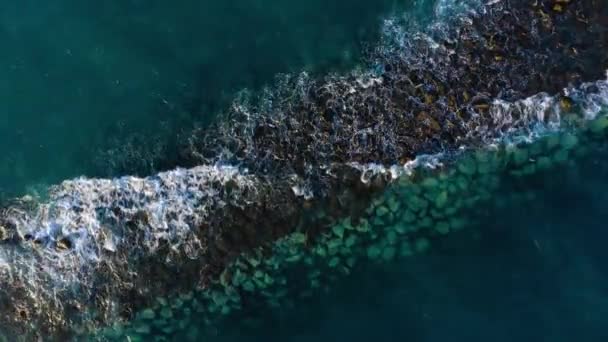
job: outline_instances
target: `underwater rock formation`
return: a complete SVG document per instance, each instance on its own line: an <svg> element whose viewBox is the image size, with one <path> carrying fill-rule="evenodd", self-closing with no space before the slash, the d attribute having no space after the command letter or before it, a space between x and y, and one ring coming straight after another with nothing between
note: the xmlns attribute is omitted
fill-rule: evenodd
<svg viewBox="0 0 608 342"><path fill-rule="evenodd" d="M328 228L333 219L358 216L373 194L385 188L399 171L399 167L424 154L455 151L462 146L475 146L535 123L559 122L559 112L570 112L575 101L562 88L604 78L608 60L608 8L604 1L524 0L503 0L480 6L474 11L433 26L426 32L407 33L398 23L387 23L385 41L367 57L372 70L314 80L304 75L282 78L277 86L252 103L240 98L215 127L194 134L182 156L184 163L203 166L171 171L145 178L127 177L111 180L83 178L65 182L53 188L49 199L40 203L30 198L14 200L0 209L0 309L5 314L0 319L0 332L27 340L43 337L66 338L133 317L135 311L147 306L153 299L207 285L211 280L218 278L226 266L243 252L268 244L297 230L313 237ZM504 106L541 92L558 93L557 111L547 111L540 118L515 105L504 116ZM314 215L316 208L325 208L326 216Z"/></svg>

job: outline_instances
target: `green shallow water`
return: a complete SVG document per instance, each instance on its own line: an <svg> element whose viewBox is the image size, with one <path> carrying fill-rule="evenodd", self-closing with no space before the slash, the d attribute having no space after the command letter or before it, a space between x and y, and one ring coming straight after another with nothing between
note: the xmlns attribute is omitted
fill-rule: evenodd
<svg viewBox="0 0 608 342"><path fill-rule="evenodd" d="M329 292L289 313L278 311L259 328L236 334L229 323L223 327L216 341L399 341L488 341L605 341L608 337L605 328L608 306L606 254L607 184L606 141L578 163L518 180L507 180L494 195L494 201L474 208L482 216L464 231L437 242L424 254L382 266L363 266Z"/></svg>
<svg viewBox="0 0 608 342"><path fill-rule="evenodd" d="M369 1L313 1L290 3L279 1L182 1L176 4L157 1L107 1L97 4L68 0L44 4L33 1L11 1L0 4L0 38L4 44L0 58L0 193L23 193L28 186L53 183L79 175L106 176L137 173L142 174L174 167L174 149L179 132L210 121L216 112L229 105L235 91L245 88L256 90L271 82L276 73L306 70L316 73L350 68L359 61L363 43L377 40L381 19L397 8L412 7L413 3L393 0Z"/></svg>
<svg viewBox="0 0 608 342"><path fill-rule="evenodd" d="M268 285L253 285L258 289L242 297L242 308L211 325L205 319L223 314L207 314L219 297L213 294L209 302L201 298L202 310L189 298L171 299L165 305L174 316L169 340L254 341L395 341L400 340L423 341L511 341L515 340L528 341L604 341L608 336L604 329L608 307L608 268L604 265L608 255L605 250L608 188L607 136L562 134L561 138L552 135L532 145L521 145L497 171L486 172L485 162L473 164L464 161L447 170L459 169L454 177L431 176L419 180L421 191L415 191L420 198L435 198L433 187L443 188L442 183L458 184L461 178L468 178L471 183L450 193L447 208L461 201L465 205L456 212L456 218L465 220L466 224L443 231L441 214L427 227L415 228L426 216L411 224L405 219L388 219L376 209L370 212L371 232L360 233L357 229L333 230L328 239L320 238L327 251L320 255L313 247L314 262L308 267L305 262L273 271L274 265L254 267L268 273L275 282ZM384 194L383 204L390 207L393 196L410 196L397 201L411 202L412 192L400 190L400 185ZM352 235L367 241L361 251L356 242L345 252L341 249ZM357 258L355 265L342 261L332 264L332 258ZM330 246L336 239L342 241L334 255ZM293 255L282 247L277 247L278 254ZM390 210L397 216L410 209ZM403 253L403 241L409 244L408 253ZM287 288L288 296L274 296ZM420 236L427 241L422 249L419 244ZM385 217L380 223L373 223L380 214ZM144 317L143 324L157 325ZM378 253L371 253L373 247L378 245ZM431 201L430 207L443 207ZM351 271L343 274L342 265ZM489 154L476 160L487 160ZM280 284L285 276L287 285ZM395 248L397 253L386 254Z"/></svg>
<svg viewBox="0 0 608 342"><path fill-rule="evenodd" d="M530 341L548 336L553 341L568 341L578 337L591 340L605 336L603 325L607 294L603 289L606 279L603 223L608 213L605 209L608 118L602 117L581 130L551 133L530 143L500 145L496 148L466 152L437 170L416 169L413 176L404 176L374 200L357 223L348 219L337 223L315 239L298 232L276 243L273 248L250 252L236 260L209 290L185 293L173 298L158 299L129 325L106 330L104 334L120 338L169 340L265 341L348 340L356 341L410 339L417 341L436 341L453 338L459 341L494 339L505 341L516 339Z"/></svg>

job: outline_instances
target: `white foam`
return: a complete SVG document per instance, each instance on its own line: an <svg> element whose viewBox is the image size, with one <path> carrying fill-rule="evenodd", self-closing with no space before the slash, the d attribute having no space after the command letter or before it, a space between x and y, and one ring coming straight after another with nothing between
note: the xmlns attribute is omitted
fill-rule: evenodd
<svg viewBox="0 0 608 342"><path fill-rule="evenodd" d="M513 102L494 100L489 110L490 122L486 125L478 126L468 134L481 137L487 149L494 150L499 144L529 143L539 138L562 130L562 111L560 103L560 96L551 96L545 93L540 93L533 96ZM368 183L373 177L390 175L390 179L394 180L404 176L410 177L420 170L436 169L444 166L444 161L454 153L438 153L434 154L423 154L403 164L396 164L387 166L376 163L348 163L352 167L361 171L361 182ZM578 115L587 120L596 119L601 112L608 116L608 79L585 83L578 87L571 87L563 90L563 95L569 97L573 102L573 106L579 106L581 111ZM470 146L461 146L460 152L467 150Z"/></svg>
<svg viewBox="0 0 608 342"><path fill-rule="evenodd" d="M444 153L438 153L434 154L423 154L418 156L412 160L400 165L396 164L388 166L376 163L368 163L364 164L358 163L349 163L348 165L360 171L361 171L361 182L365 184L369 183L371 179L377 176L388 176L386 179L395 180L403 176L412 176L419 168L428 169L435 169L443 166Z"/></svg>
<svg viewBox="0 0 608 342"><path fill-rule="evenodd" d="M145 178L125 177L114 179L94 179L80 178L64 182L51 189L49 202L41 203L33 214L27 215L17 210L6 218L22 237L31 236L33 241L24 243L18 251L7 245L0 249L0 264L4 264L3 273L9 279L19 279L30 286L30 291L39 295L43 293L69 291L86 291L93 271L104 258L113 258L111 253L121 250L128 255L127 263L141 256L154 254L162 241L170 242L171 248L192 258L197 258L202 250L195 230L226 203L219 200L218 188L232 181L241 189L255 190L253 177L232 166L199 166L191 169L178 169ZM125 245L129 240L125 238L139 228L129 226L129 222L141 223L141 244L136 247ZM70 239L67 251L57 247L61 239Z"/></svg>
<svg viewBox="0 0 608 342"><path fill-rule="evenodd" d="M563 107L560 103L562 95L552 96L544 92L512 103L501 100L495 100L490 107L489 113L491 120L488 125L478 127L470 133L483 137L486 143L498 142L503 140L532 141L541 136L563 129ZM579 116L586 120L593 120L604 110L608 107L608 79L585 83L578 87L570 87L563 90L563 95L572 101L573 105Z"/></svg>

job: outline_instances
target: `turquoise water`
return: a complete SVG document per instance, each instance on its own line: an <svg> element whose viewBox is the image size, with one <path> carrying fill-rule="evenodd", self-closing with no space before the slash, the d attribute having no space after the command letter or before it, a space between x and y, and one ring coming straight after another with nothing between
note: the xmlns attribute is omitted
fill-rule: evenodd
<svg viewBox="0 0 608 342"><path fill-rule="evenodd" d="M251 341L399 341L403 340L420 341L539 341L604 341L608 336L605 330L608 296L605 286L608 282L605 242L608 237L604 223L608 216L605 203L608 195L608 155L607 134L583 136L579 138L580 147L570 151L569 160L524 176L508 169L499 174L500 186L490 191L492 196L469 209L466 214L469 224L462 230L432 241L430 248L421 253L382 263L364 261L329 287L322 288L311 297L287 300L282 307L249 302L244 312L236 312L221 323L210 327L194 316L186 327L206 326L205 340L222 342ZM304 268L292 270L287 276L296 289L307 289L309 280ZM528 165L536 165L545 155L539 145L552 144L553 134L543 143L531 145ZM179 335L175 340L188 339L189 334ZM330 267L325 273L338 272ZM478 175L479 182L483 182L483 175Z"/></svg>
<svg viewBox="0 0 608 342"><path fill-rule="evenodd" d="M426 253L380 266L376 264L363 266L340 282L326 294L296 304L296 308L263 312L254 328L231 320L219 328L213 341L416 341L434 342L445 341L605 341L608 337L605 327L608 310L608 270L605 244L608 234L606 230L608 190L607 139L603 140L584 157L570 164L524 179L506 178L492 201L476 208L477 222L432 246Z"/></svg>
<svg viewBox="0 0 608 342"><path fill-rule="evenodd" d="M45 5L27 2L0 5L0 36L8 47L0 56L0 101L0 200L26 193L34 195L0 205L0 283L7 288L0 290L0 327L26 327L24 334L9 330L8 340L32 338L41 331L51 331L54 340L66 340L73 333L114 341L430 341L607 341L608 275L605 250L608 190L608 85L599 78L576 80L584 73L528 80L535 93L521 101L503 88L492 103L482 94L472 105L495 115L498 128L471 125L469 133L482 139L463 140L461 148L446 141L442 152L399 161L400 165L359 164L353 148L348 160L362 173L331 186L328 200L317 203L306 198L309 184L291 174L272 175L272 167L247 170L248 165L229 165L232 156L193 168L180 153L194 128L211 124L243 88L260 91L279 73L306 71L315 77L369 68L370 74L352 74L352 84L367 88L390 77L392 64L365 63L371 46L396 59L435 47L432 37L414 34L457 23L455 13L466 14L478 2L424 1L335 2L223 1L164 3L153 1L108 2L94 5L67 1ZM297 104L299 88L279 87L265 93L261 107L283 100ZM252 132L232 131L235 140L220 140L227 151L243 139L285 139L245 125ZM440 82L417 85L427 106L443 95ZM420 138L440 124L422 111L413 121ZM281 219L295 207L303 213L295 231L281 232ZM36 198L48 185L81 175L109 180L78 179L55 188L48 200ZM584 33L567 35L577 42L583 69L590 63ZM411 143L387 135L382 146L388 156L397 145ZM365 140L368 128L355 132L350 145L377 146ZM449 55L455 59L484 58L473 54L455 48ZM281 117L270 125L298 125L297 118ZM419 74L444 72L421 68L408 75L412 85ZM560 93L534 95L539 90L568 86ZM317 118L336 114L309 112L313 124L325 124ZM411 59L428 68L435 56L430 51L427 59ZM492 51L491 63L501 63L504 51ZM548 0L542 3L555 14L564 10ZM253 117L259 108L236 103ZM597 65L606 66L608 55L599 51ZM246 245L229 257L228 247ZM287 158L249 151L262 158ZM151 176L147 178L108 178L125 175ZM297 158L286 165L300 171ZM331 176L334 169L314 164ZM328 77L328 88L342 84ZM306 153L326 153L312 146ZM497 66L497 75L509 74Z"/></svg>
<svg viewBox="0 0 608 342"><path fill-rule="evenodd" d="M299 3L287 3L280 1L182 1L175 5L159 1L107 1L97 4L66 0L47 4L30 1L10 1L0 4L0 38L4 44L0 58L0 101L2 108L0 119L0 192L23 193L28 186L36 188L37 184L50 184L79 175L112 176L127 174L146 174L176 166L174 155L179 133L209 122L217 112L228 106L236 91L246 88L257 90L272 82L276 73L310 70L313 74L353 67L359 61L363 44L377 39L382 18L398 8L412 5L401 1L310 1Z"/></svg>

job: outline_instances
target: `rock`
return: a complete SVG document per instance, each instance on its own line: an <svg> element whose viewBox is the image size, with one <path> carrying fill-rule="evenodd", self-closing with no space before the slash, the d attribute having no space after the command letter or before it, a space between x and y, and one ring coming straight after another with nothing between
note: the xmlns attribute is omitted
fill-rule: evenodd
<svg viewBox="0 0 608 342"><path fill-rule="evenodd" d="M144 319L151 320L155 318L155 313L153 309L149 308L147 308L141 312L141 317Z"/></svg>
<svg viewBox="0 0 608 342"><path fill-rule="evenodd" d="M404 214L402 215L401 219L406 223L413 223L416 219L416 215L410 210L406 210Z"/></svg>
<svg viewBox="0 0 608 342"><path fill-rule="evenodd" d="M407 257L413 255L413 252L412 247L409 241L405 241L401 243L400 248L400 255L403 257Z"/></svg>
<svg viewBox="0 0 608 342"><path fill-rule="evenodd" d="M423 187L430 188L434 188L438 186L439 184L438 180L435 178L431 177L427 177L427 178L423 180L421 184Z"/></svg>
<svg viewBox="0 0 608 342"><path fill-rule="evenodd" d="M195 341L199 340L199 330L197 326L191 325L189 328L187 335L187 340L190 341Z"/></svg>
<svg viewBox="0 0 608 342"><path fill-rule="evenodd" d="M166 320L162 319L157 319L156 321L155 319L153 323L155 327L162 327L166 325L167 325L168 322Z"/></svg>
<svg viewBox="0 0 608 342"><path fill-rule="evenodd" d="M552 166L552 162L550 158L545 156L541 157L537 160L537 165L538 169L544 170L548 169Z"/></svg>
<svg viewBox="0 0 608 342"><path fill-rule="evenodd" d="M437 232L443 235L448 234L450 230L450 226L447 222L441 221L436 224L435 229Z"/></svg>
<svg viewBox="0 0 608 342"><path fill-rule="evenodd" d="M447 190L448 188L448 193L450 194L454 194L458 193L458 188L453 184L449 184Z"/></svg>
<svg viewBox="0 0 608 342"><path fill-rule="evenodd" d="M553 157L554 161L558 163L563 163L568 161L569 155L568 150L562 149L557 151L556 151Z"/></svg>
<svg viewBox="0 0 608 342"><path fill-rule="evenodd" d="M456 180L456 183L459 188L464 191L468 189L469 184L468 180L464 177L463 176L459 176Z"/></svg>
<svg viewBox="0 0 608 342"><path fill-rule="evenodd" d="M422 253L426 252L429 248L430 247L430 243L428 239L424 238L417 238L415 242L415 251L418 253Z"/></svg>
<svg viewBox="0 0 608 342"><path fill-rule="evenodd" d="M530 164L525 166L521 170L524 175L531 175L535 173L536 173L536 168L534 164Z"/></svg>
<svg viewBox="0 0 608 342"><path fill-rule="evenodd" d="M459 209L455 206L451 207L446 208L445 213L446 215L450 216L455 214L458 210Z"/></svg>
<svg viewBox="0 0 608 342"><path fill-rule="evenodd" d="M338 224L338 225L333 226L332 230L334 234L340 238L340 239L343 238L345 229L344 230L344 226Z"/></svg>
<svg viewBox="0 0 608 342"><path fill-rule="evenodd" d="M430 209L430 214L433 219L440 219L446 216L446 212L443 210L432 209L431 211Z"/></svg>
<svg viewBox="0 0 608 342"><path fill-rule="evenodd" d="M388 206L390 210L394 213L398 212L400 208L400 204L395 197L396 196L391 196L388 201Z"/></svg>
<svg viewBox="0 0 608 342"><path fill-rule="evenodd" d="M346 217L342 222L342 224L346 230L352 230L355 228L352 225L350 217Z"/></svg>
<svg viewBox="0 0 608 342"><path fill-rule="evenodd" d="M116 323L112 325L112 326L105 329L105 335L110 338L120 338L124 336L125 330L122 324Z"/></svg>
<svg viewBox="0 0 608 342"><path fill-rule="evenodd" d="M554 148L559 145L560 141L559 136L555 134L552 134L546 138L546 145L549 150L553 149Z"/></svg>
<svg viewBox="0 0 608 342"><path fill-rule="evenodd" d="M370 225L368 220L364 219L363 218L355 228L356 231L361 232L369 232L370 230Z"/></svg>
<svg viewBox="0 0 608 342"><path fill-rule="evenodd" d="M523 173L521 170L513 170L509 172L512 176L519 178L523 177L524 174Z"/></svg>
<svg viewBox="0 0 608 342"><path fill-rule="evenodd" d="M490 153L484 150L479 150L475 152L475 159L476 159L478 163L487 163L489 162L491 158Z"/></svg>
<svg viewBox="0 0 608 342"><path fill-rule="evenodd" d="M418 212L427 208L428 207L428 203L425 199L418 196L412 195L410 195L407 199L407 204L408 208L416 212Z"/></svg>
<svg viewBox="0 0 608 342"><path fill-rule="evenodd" d="M167 306L168 304L167 300L163 297L157 297L156 300L161 306Z"/></svg>
<svg viewBox="0 0 608 342"><path fill-rule="evenodd" d="M274 279L267 273L266 273L263 280L265 284L270 285L272 285L274 283ZM238 296L238 292L236 295Z"/></svg>
<svg viewBox="0 0 608 342"><path fill-rule="evenodd" d="M379 206L376 210L376 214L377 216L382 217L388 214L389 213L389 209L385 206Z"/></svg>
<svg viewBox="0 0 608 342"><path fill-rule="evenodd" d="M222 306L221 310L221 314L226 316L226 315L230 314L231 310L231 308L229 306L225 305L223 306ZM272 302L271 304L273 304Z"/></svg>
<svg viewBox="0 0 608 342"><path fill-rule="evenodd" d="M329 262L328 261L328 266L332 268L334 268L338 266L340 262L340 258L336 256L336 257L331 258Z"/></svg>
<svg viewBox="0 0 608 342"><path fill-rule="evenodd" d="M455 217L450 220L450 228L454 230L459 230L465 227L466 226L466 222L464 219Z"/></svg>
<svg viewBox="0 0 608 342"><path fill-rule="evenodd" d="M380 216L375 216L372 221L372 224L376 227L380 227L385 225L385 223L382 217Z"/></svg>
<svg viewBox="0 0 608 342"><path fill-rule="evenodd" d="M493 170L492 166L488 163L480 163L478 166L478 172L483 175L485 174L489 174Z"/></svg>
<svg viewBox="0 0 608 342"><path fill-rule="evenodd" d="M357 240L357 236L355 235L351 235L347 237L344 242L344 245L349 248L355 245L355 244Z"/></svg>
<svg viewBox="0 0 608 342"><path fill-rule="evenodd" d="M140 335L136 334L138 332L134 331L136 332L128 335L128 341L133 342L143 342L144 340Z"/></svg>
<svg viewBox="0 0 608 342"><path fill-rule="evenodd" d="M291 234L290 239L291 237L291 241L297 244L305 244L307 240L307 238L306 234L300 232L296 232L296 233ZM341 227L345 228L342 226L341 226Z"/></svg>
<svg viewBox="0 0 608 342"><path fill-rule="evenodd" d="M0 225L0 241L4 241L8 239L9 237L8 231L4 226Z"/></svg>
<svg viewBox="0 0 608 342"><path fill-rule="evenodd" d="M180 309L182 307L183 303L183 302L180 298L176 298L172 303L172 307L176 309Z"/></svg>
<svg viewBox="0 0 608 342"><path fill-rule="evenodd" d="M574 135L570 133L566 133L561 137L560 144L563 148L568 150L574 148L578 143L578 138Z"/></svg>
<svg viewBox="0 0 608 342"><path fill-rule="evenodd" d="M391 246L386 246L388 247L385 247L382 253L382 257L385 261L389 261L393 260L396 254L396 250L395 248Z"/></svg>
<svg viewBox="0 0 608 342"><path fill-rule="evenodd" d="M443 191L436 196L435 201L434 203L437 208L444 208L448 201L448 193L445 191Z"/></svg>
<svg viewBox="0 0 608 342"><path fill-rule="evenodd" d="M337 251L342 245L342 240L338 238L327 241L327 245L328 253L331 255L335 254Z"/></svg>
<svg viewBox="0 0 608 342"><path fill-rule="evenodd" d="M517 165L521 165L528 161L528 151L524 149L520 148L515 148L513 151L513 162Z"/></svg>
<svg viewBox="0 0 608 342"><path fill-rule="evenodd" d="M369 246L367 250L367 255L369 259L374 260L378 258L381 254L382 252L380 248L374 245L370 246Z"/></svg>
<svg viewBox="0 0 608 342"><path fill-rule="evenodd" d="M385 197L384 196L380 196L376 198L371 203L373 207L379 207L383 205L385 201Z"/></svg>
<svg viewBox="0 0 608 342"><path fill-rule="evenodd" d="M590 122L589 123L589 128L592 133L597 134L603 133L607 128L608 130L608 117L606 116L602 116L600 117L595 119Z"/></svg>
<svg viewBox="0 0 608 342"><path fill-rule="evenodd" d="M69 249L72 248L72 243L70 239L68 238L60 238L56 243L56 248L61 251L64 251Z"/></svg>
<svg viewBox="0 0 608 342"><path fill-rule="evenodd" d="M135 329L133 330L139 334L149 334L151 330L149 325L141 323L141 324L136 325Z"/></svg>
<svg viewBox="0 0 608 342"><path fill-rule="evenodd" d="M402 235L407 233L408 231L408 227L405 225L401 223L397 223L393 228L395 232Z"/></svg>
<svg viewBox="0 0 608 342"><path fill-rule="evenodd" d="M387 239L388 244L392 245L396 243L397 241L397 234L394 230L390 230L392 231L387 232L386 241Z"/></svg>
<svg viewBox="0 0 608 342"><path fill-rule="evenodd" d="M420 219L419 226L422 228L430 228L433 226L433 222L431 218L427 216L428 217L424 217L421 221Z"/></svg>
<svg viewBox="0 0 608 342"><path fill-rule="evenodd" d="M352 257L347 258L346 263L350 268L351 266L351 268L355 266L357 260L354 256L350 256Z"/></svg>
<svg viewBox="0 0 608 342"><path fill-rule="evenodd" d="M476 170L476 166L475 161L470 158L465 158L465 159L461 161L458 165L458 170L462 173L466 175L471 175L475 174Z"/></svg>
<svg viewBox="0 0 608 342"><path fill-rule="evenodd" d="M174 328L170 325L167 326L161 329L165 334L170 335L168 334L173 334L174 332Z"/></svg>
<svg viewBox="0 0 608 342"><path fill-rule="evenodd" d="M157 335L158 336L154 336L154 342L166 342L167 340L168 339L164 336L161 336Z"/></svg>
<svg viewBox="0 0 608 342"><path fill-rule="evenodd" d="M534 142L528 147L529 155L534 157L538 156L542 154L544 150L542 144L537 142Z"/></svg>
<svg viewBox="0 0 608 342"><path fill-rule="evenodd" d="M160 313L161 317L166 318L164 319L169 319L173 317L173 313L171 309L167 306L167 307L162 308Z"/></svg>

